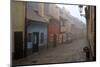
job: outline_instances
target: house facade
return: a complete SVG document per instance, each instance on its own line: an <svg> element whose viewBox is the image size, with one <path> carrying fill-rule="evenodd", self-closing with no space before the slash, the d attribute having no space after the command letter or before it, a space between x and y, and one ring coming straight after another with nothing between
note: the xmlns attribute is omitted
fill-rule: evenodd
<svg viewBox="0 0 100 67"><path fill-rule="evenodd" d="M57 5L53 4L43 4L45 5L44 8L45 15L49 18L48 29L48 47L54 47L58 45L59 45L59 40L60 28L59 15L60 15L59 12L59 7Z"/></svg>
<svg viewBox="0 0 100 67"><path fill-rule="evenodd" d="M68 26L69 21L66 9L64 7L60 9L60 38L61 42L59 43L63 44L61 43L65 43L69 40L68 39L69 34L68 36L69 32L68 30L69 24Z"/></svg>
<svg viewBox="0 0 100 67"><path fill-rule="evenodd" d="M27 53L29 54L30 52L30 54L34 52L38 52L39 50L43 48L47 48L47 39L48 41L47 36L48 31L47 30L48 26L48 22L45 18L43 12L44 14L44 12L43 8L44 10L43 5L42 3L29 3L31 2L27 3L27 12L26 10L27 13L26 18L27 22L26 20L27 28Z"/></svg>

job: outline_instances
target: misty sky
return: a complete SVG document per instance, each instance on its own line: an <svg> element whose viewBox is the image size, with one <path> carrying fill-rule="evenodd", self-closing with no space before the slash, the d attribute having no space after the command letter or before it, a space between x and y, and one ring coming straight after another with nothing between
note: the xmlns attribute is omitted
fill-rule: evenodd
<svg viewBox="0 0 100 67"><path fill-rule="evenodd" d="M77 17L78 18L85 23L86 23L86 19L82 16L80 16L79 8L78 5L65 5L57 4L58 6L62 8L63 7L68 11L69 11L71 15ZM83 8L83 13L85 13L84 10Z"/></svg>

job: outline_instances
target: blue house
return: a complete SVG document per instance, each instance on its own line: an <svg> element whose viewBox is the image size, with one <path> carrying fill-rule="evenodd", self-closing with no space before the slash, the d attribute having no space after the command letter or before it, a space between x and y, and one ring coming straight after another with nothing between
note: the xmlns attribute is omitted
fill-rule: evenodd
<svg viewBox="0 0 100 67"><path fill-rule="evenodd" d="M27 47L28 49L32 49L33 52L35 52L42 48L46 48L47 46L47 24L45 23L35 21L31 21L28 23L30 23L27 27Z"/></svg>
<svg viewBox="0 0 100 67"><path fill-rule="evenodd" d="M48 30L47 32L48 25L47 21L48 22L43 16L41 16L39 12L40 12L39 9L41 8L37 9L38 7L38 3L36 4L37 3L33 4L35 3L30 3L28 4L27 5L27 9L26 13L27 11L26 16L26 21L27 29L26 27L27 31L27 51L29 52L26 52L30 54L30 52L33 53L31 52L36 52L41 49L44 48L48 47L47 46L47 34ZM33 7L36 6L35 8Z"/></svg>

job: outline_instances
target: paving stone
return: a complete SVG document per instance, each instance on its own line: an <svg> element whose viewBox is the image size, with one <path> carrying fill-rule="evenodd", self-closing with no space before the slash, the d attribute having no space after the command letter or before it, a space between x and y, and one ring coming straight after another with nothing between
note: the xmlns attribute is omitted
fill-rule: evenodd
<svg viewBox="0 0 100 67"><path fill-rule="evenodd" d="M85 53L83 52L83 48L88 45L86 39L84 38L80 39L78 39L73 41L70 43L66 43L62 45L57 46L59 47L44 49L42 52L42 50L37 53L31 55L25 58L20 59L15 61L15 64L23 64L21 63L26 64L37 64L52 63L58 63L67 62L71 62L75 61L73 62L80 61L86 61Z"/></svg>

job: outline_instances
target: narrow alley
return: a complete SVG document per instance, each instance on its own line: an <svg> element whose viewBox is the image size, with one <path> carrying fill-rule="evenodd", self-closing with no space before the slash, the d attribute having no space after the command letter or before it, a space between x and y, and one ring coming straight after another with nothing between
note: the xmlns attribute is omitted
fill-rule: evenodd
<svg viewBox="0 0 100 67"><path fill-rule="evenodd" d="M20 2L13 2L12 4L16 7L12 7L12 12L15 13L11 15L13 15L12 18L14 17L14 19L12 19L13 23L12 33L12 64L15 65L25 65L32 64L36 65L39 64L62 63L82 62L91 61L95 61L96 59L96 46L95 41L96 43L96 37L95 32L96 34L95 26L96 18L96 8L95 6L75 5L60 4L46 3L24 2L26 3Z"/></svg>

